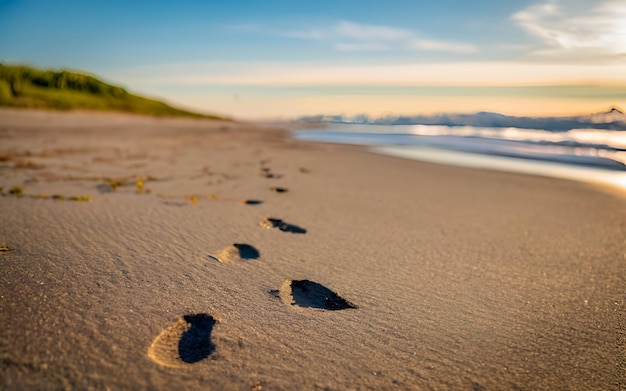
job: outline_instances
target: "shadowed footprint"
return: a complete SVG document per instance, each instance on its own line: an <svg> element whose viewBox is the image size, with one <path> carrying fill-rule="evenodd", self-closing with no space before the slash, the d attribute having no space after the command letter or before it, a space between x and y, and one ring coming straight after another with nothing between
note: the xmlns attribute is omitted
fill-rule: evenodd
<svg viewBox="0 0 626 391"><path fill-rule="evenodd" d="M288 190L287 188L279 187L271 187L270 190L277 193L284 193L288 192Z"/></svg>
<svg viewBox="0 0 626 391"><path fill-rule="evenodd" d="M206 314L192 314L178 318L176 322L162 331L155 339L148 350L148 356L157 363L164 366L177 367L194 364L205 359L216 350L211 341L211 336L212 330L216 322L213 317Z"/></svg>
<svg viewBox="0 0 626 391"><path fill-rule="evenodd" d="M326 310L332 310L355 309L357 306L347 301L334 292L320 284L309 280L286 280L281 286L278 291L278 295L285 304L294 305L305 308L316 308Z"/></svg>
<svg viewBox="0 0 626 391"><path fill-rule="evenodd" d="M241 203L248 205L259 205L263 203L264 202L260 200L250 199L245 199L241 201L243 202Z"/></svg>
<svg viewBox="0 0 626 391"><path fill-rule="evenodd" d="M264 167L264 163L262 163L261 172L261 176L268 178L270 178L279 179L283 177L282 175L273 173L269 167L265 166Z"/></svg>
<svg viewBox="0 0 626 391"><path fill-rule="evenodd" d="M270 229L275 228L279 229L280 231L299 234L306 234L307 230L298 226L291 224L285 222L280 219L272 218L268 218L258 223L261 227Z"/></svg>
<svg viewBox="0 0 626 391"><path fill-rule="evenodd" d="M209 258L216 260L220 262L225 263L236 261L242 261L256 259L260 258L260 252L254 247L250 245L246 244L238 243L234 243L233 245L229 246L218 252L215 256L209 255Z"/></svg>

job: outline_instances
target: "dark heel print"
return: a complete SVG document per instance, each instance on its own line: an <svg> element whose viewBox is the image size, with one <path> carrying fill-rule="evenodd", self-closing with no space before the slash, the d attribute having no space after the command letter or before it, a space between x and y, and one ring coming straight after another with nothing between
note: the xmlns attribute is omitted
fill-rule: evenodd
<svg viewBox="0 0 626 391"><path fill-rule="evenodd" d="M349 302L331 290L320 284L309 280L286 280L278 290L278 294L284 303L305 308L313 308L325 310L331 310L356 309L357 306Z"/></svg>
<svg viewBox="0 0 626 391"><path fill-rule="evenodd" d="M270 229L273 228L279 229L280 231L285 232L299 234L304 234L308 231L301 227L291 224L287 223L280 219L272 218L267 218L259 223L259 226Z"/></svg>
<svg viewBox="0 0 626 391"><path fill-rule="evenodd" d="M216 322L212 316L205 314L191 314L177 319L175 323L165 329L155 338L148 351L148 356L160 365L172 367L177 367L195 364L205 359L215 351L215 347L211 341L211 334Z"/></svg>

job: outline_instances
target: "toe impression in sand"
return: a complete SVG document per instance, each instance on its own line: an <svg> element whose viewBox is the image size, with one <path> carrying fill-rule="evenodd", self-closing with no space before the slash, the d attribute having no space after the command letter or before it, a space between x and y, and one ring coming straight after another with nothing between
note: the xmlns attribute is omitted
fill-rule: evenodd
<svg viewBox="0 0 626 391"><path fill-rule="evenodd" d="M178 318L174 323L165 329L155 338L148 351L148 356L157 363L164 366L173 367L183 367L189 365L195 364L205 359L215 351L215 347L211 341L211 336L212 330L216 322L212 316L205 314L192 314Z"/></svg>
<svg viewBox="0 0 626 391"><path fill-rule="evenodd" d="M347 309L356 309L357 306L349 302L331 290L320 284L309 280L286 280L281 286L278 291L278 295L285 304L297 306L305 308L313 308L333 311Z"/></svg>

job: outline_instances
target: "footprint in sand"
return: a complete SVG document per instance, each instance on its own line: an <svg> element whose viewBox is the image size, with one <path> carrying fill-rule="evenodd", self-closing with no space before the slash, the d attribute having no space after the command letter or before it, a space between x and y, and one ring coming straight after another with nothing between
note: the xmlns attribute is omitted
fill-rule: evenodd
<svg viewBox="0 0 626 391"><path fill-rule="evenodd" d="M265 177L266 178L279 179L283 177L283 175L273 173L271 169L269 167L263 166L261 168L261 176Z"/></svg>
<svg viewBox="0 0 626 391"><path fill-rule="evenodd" d="M263 172L261 175L266 178L275 179L279 179L283 177L283 176L279 174L275 174L270 172Z"/></svg>
<svg viewBox="0 0 626 391"><path fill-rule="evenodd" d="M288 189L283 187L271 187L270 190L271 191L278 193L284 193L288 192Z"/></svg>
<svg viewBox="0 0 626 391"><path fill-rule="evenodd" d="M242 200L242 203L248 205L259 205L263 203L263 201L254 199L246 199Z"/></svg>
<svg viewBox="0 0 626 391"><path fill-rule="evenodd" d="M205 359L215 351L215 347L211 341L211 336L212 330L216 322L212 316L205 314L192 314L178 318L173 324L165 329L155 338L148 351L148 356L157 363L164 366L173 367L183 367L197 363Z"/></svg>
<svg viewBox="0 0 626 391"><path fill-rule="evenodd" d="M215 256L209 254L209 258L210 258L222 263L226 263L240 261L244 261L256 259L260 258L260 252L254 247L250 245L246 244L238 243L234 243L234 244L225 248L218 252Z"/></svg>
<svg viewBox="0 0 626 391"><path fill-rule="evenodd" d="M277 294L286 305L295 305L305 308L313 308L325 310L331 310L356 309L357 306L349 302L341 297L336 293L320 284L309 280L286 280L281 286L278 291L270 291L270 294Z"/></svg>
<svg viewBox="0 0 626 391"><path fill-rule="evenodd" d="M270 229L275 228L279 229L280 231L299 234L306 234L307 230L298 226L291 224L285 222L280 219L272 218L268 218L258 223L261 227Z"/></svg>

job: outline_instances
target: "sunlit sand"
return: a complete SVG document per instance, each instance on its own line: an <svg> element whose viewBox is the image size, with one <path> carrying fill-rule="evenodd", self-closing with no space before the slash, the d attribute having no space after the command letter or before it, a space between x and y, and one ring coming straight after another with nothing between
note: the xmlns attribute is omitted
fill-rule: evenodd
<svg viewBox="0 0 626 391"><path fill-rule="evenodd" d="M364 147L296 141L285 131L251 124L201 120L156 119L114 114L60 113L0 110L0 187L0 311L2 315L0 383L2 389L214 389L219 390L406 389L612 389L623 380L624 357L620 335L623 325L625 280L624 198L582 182L484 169L480 160L463 167L449 166L453 157L433 151L421 151L424 162L368 152ZM70 197L90 197L83 203ZM26 159L34 164L15 164Z"/></svg>

